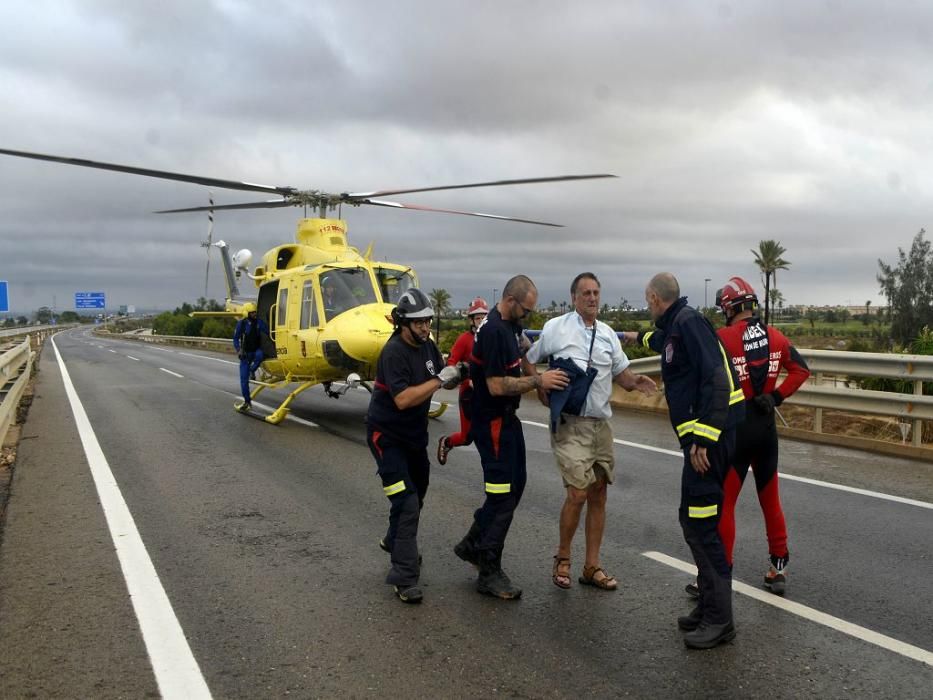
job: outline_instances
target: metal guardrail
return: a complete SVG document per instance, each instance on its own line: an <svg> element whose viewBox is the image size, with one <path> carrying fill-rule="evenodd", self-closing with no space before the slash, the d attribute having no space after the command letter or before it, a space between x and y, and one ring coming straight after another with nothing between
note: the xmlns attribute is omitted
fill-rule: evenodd
<svg viewBox="0 0 933 700"><path fill-rule="evenodd" d="M14 338L20 336L29 335L38 332L50 330L58 330L72 326L34 325L32 326L24 326L8 329L4 329L0 330L0 338Z"/></svg>
<svg viewBox="0 0 933 700"><path fill-rule="evenodd" d="M0 445L3 442L9 429L16 417L16 411L30 375L34 356L31 347L30 338L26 337L23 341L4 351L0 351Z"/></svg>
<svg viewBox="0 0 933 700"><path fill-rule="evenodd" d="M933 396L923 396L923 382L933 382L933 356L901 354L890 354L798 349L811 370L811 377L786 403L815 408L814 432L822 433L822 409L829 409L894 417L903 425L910 424L911 441L914 446L922 446L922 420L933 420ZM871 377L909 381L913 386L913 394L856 389L847 386L849 377ZM630 367L634 372L656 376L660 374L660 360L659 355L633 360Z"/></svg>

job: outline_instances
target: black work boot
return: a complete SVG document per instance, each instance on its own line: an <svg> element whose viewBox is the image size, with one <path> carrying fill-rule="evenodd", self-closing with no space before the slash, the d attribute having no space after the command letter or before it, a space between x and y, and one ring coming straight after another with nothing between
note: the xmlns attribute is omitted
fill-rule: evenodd
<svg viewBox="0 0 933 700"><path fill-rule="evenodd" d="M454 548L454 553L461 559L471 564L477 568L480 568L480 556L476 549L477 540L480 534L480 528L475 519L468 533L464 537Z"/></svg>
<svg viewBox="0 0 933 700"><path fill-rule="evenodd" d="M394 586L395 593L402 602L410 604L420 604L423 599L423 594L420 588L416 586Z"/></svg>
<svg viewBox="0 0 933 700"><path fill-rule="evenodd" d="M683 638L686 646L693 649L709 649L714 647L721 643L731 641L736 635L736 630L732 622L721 624L712 624L701 621L698 625L695 630L685 633Z"/></svg>
<svg viewBox="0 0 933 700"><path fill-rule="evenodd" d="M696 629L700 624L702 617L701 607L697 606L686 616L678 617L677 623L680 630L688 632Z"/></svg>
<svg viewBox="0 0 933 700"><path fill-rule="evenodd" d="M501 552L484 551L482 555L479 576L477 580L477 592L502 599L509 600L521 598L522 589L512 584L509 578L501 568Z"/></svg>

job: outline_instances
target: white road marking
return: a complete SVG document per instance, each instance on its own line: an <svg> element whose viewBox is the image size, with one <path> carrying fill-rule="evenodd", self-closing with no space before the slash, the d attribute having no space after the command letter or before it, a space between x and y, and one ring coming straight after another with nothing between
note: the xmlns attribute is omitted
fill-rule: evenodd
<svg viewBox="0 0 933 700"><path fill-rule="evenodd" d="M190 357L201 359L214 361L238 366L239 362L238 362L205 356L184 352L178 352L178 354Z"/></svg>
<svg viewBox="0 0 933 700"><path fill-rule="evenodd" d="M177 352L176 351L154 346L152 349L164 352L175 354Z"/></svg>
<svg viewBox="0 0 933 700"><path fill-rule="evenodd" d="M178 378L184 378L184 376L180 374L174 372L165 368L158 368L162 371L174 376Z"/></svg>
<svg viewBox="0 0 933 700"><path fill-rule="evenodd" d="M857 494L915 506L928 509L933 509L933 503L918 500L895 496L883 493L827 482L820 481L803 477L779 473L780 478L824 487Z"/></svg>
<svg viewBox="0 0 933 700"><path fill-rule="evenodd" d="M137 358L132 356L127 355L126 357L129 359L136 361L141 361Z"/></svg>
<svg viewBox="0 0 933 700"><path fill-rule="evenodd" d="M614 443L625 446L633 447L639 449L656 452L682 458L683 454L682 452L668 449L645 445L617 439L614 439Z"/></svg>
<svg viewBox="0 0 933 700"><path fill-rule="evenodd" d="M137 529L134 521L101 448L53 337L52 343L77 427L125 580L161 695L167 698L211 698L211 694Z"/></svg>
<svg viewBox="0 0 933 700"><path fill-rule="evenodd" d="M108 351L116 354L117 351L108 348Z"/></svg>
<svg viewBox="0 0 933 700"><path fill-rule="evenodd" d="M659 453L674 456L680 458L684 457L682 452L635 443L614 439L614 443L622 445Z"/></svg>
<svg viewBox="0 0 933 700"><path fill-rule="evenodd" d="M549 426L545 424L527 420L522 420L521 423L537 427L545 428L545 429L549 428Z"/></svg>
<svg viewBox="0 0 933 700"><path fill-rule="evenodd" d="M290 420L309 427L317 428L319 425L313 422L293 415L289 413L286 416L286 420ZM252 405L267 411L271 414L275 409L275 407L253 401Z"/></svg>
<svg viewBox="0 0 933 700"><path fill-rule="evenodd" d="M900 503L933 510L933 503L901 497L874 491L803 477L785 474L778 472L779 478L791 481L795 481L812 485ZM616 439L614 439L614 443L624 446L673 456L683 458L683 452ZM538 427L548 428L547 425L533 421L523 420L522 423Z"/></svg>
<svg viewBox="0 0 933 700"><path fill-rule="evenodd" d="M286 419L306 426L315 428L319 427L319 425L311 421L289 414L286 417Z"/></svg>
<svg viewBox="0 0 933 700"><path fill-rule="evenodd" d="M933 652L912 645L817 610L808 606L777 596L733 579L733 590L762 602L851 636L901 655L921 662L933 667ZM646 557L694 576L698 573L696 567L689 563L659 552L649 551L641 554Z"/></svg>

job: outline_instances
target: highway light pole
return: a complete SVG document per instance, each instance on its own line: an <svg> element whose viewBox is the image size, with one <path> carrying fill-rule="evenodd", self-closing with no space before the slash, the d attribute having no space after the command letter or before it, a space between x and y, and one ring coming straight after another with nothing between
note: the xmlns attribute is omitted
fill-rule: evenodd
<svg viewBox="0 0 933 700"><path fill-rule="evenodd" d="M705 305L705 309L709 309L708 302L708 284L711 280L711 278L705 278L704 283L705 281L705 290L704 295Z"/></svg>

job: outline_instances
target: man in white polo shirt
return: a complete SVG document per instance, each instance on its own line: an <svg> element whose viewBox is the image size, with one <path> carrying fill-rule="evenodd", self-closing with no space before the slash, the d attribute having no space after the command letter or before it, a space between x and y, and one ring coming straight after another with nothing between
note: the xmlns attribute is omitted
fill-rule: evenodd
<svg viewBox="0 0 933 700"><path fill-rule="evenodd" d="M612 414L610 404L613 382L627 390L637 390L649 396L657 391L656 383L647 376L634 374L628 367L629 361L615 332L606 324L597 320L600 303L600 284L594 273L583 272L572 281L571 294L574 311L547 321L538 340L527 352L524 363L526 373L536 373L535 364L547 361L577 375L570 387L559 393L548 394L539 388L539 399L548 406L553 398L551 443L566 490L566 498L561 510L559 529L559 547L553 563L552 582L563 590L571 587L570 569L571 545L586 504L586 554L580 583L606 590L616 590L618 581L603 569L600 562L600 550L605 524L607 485L613 481L614 445L609 419ZM558 404L563 408L557 416Z"/></svg>

